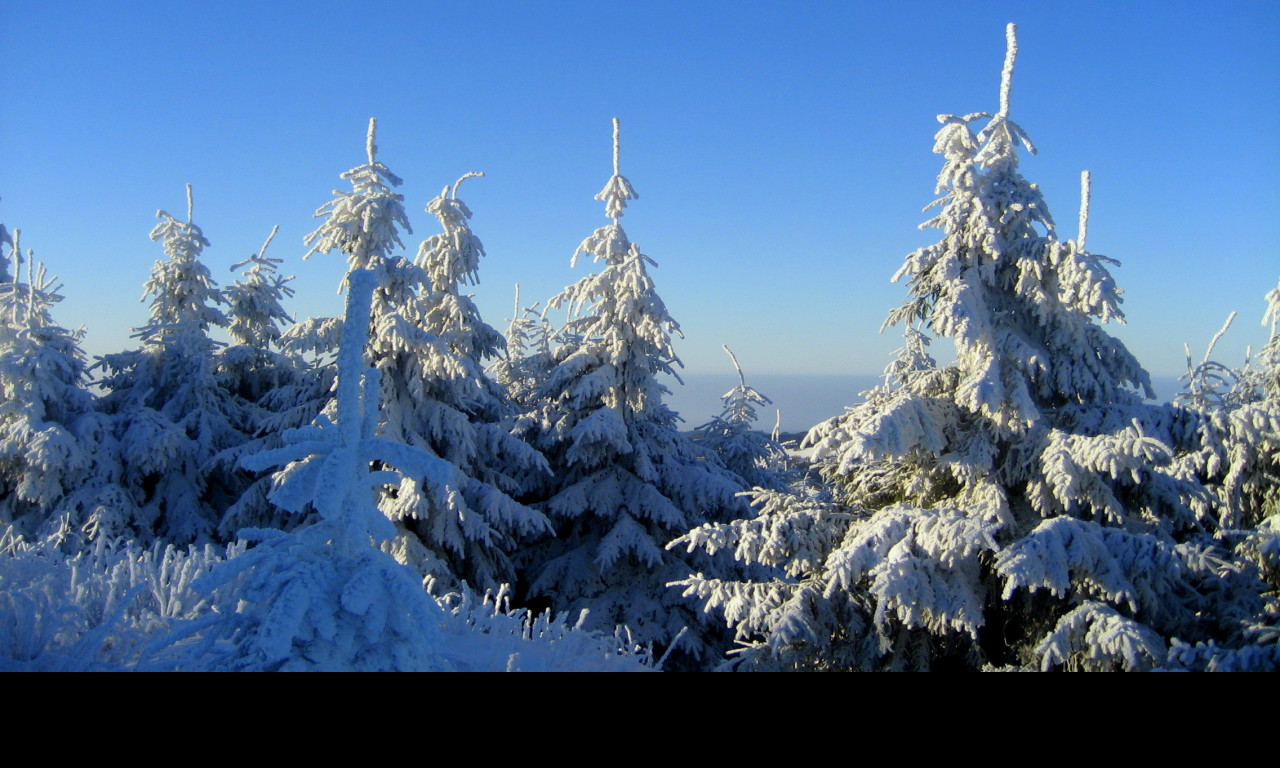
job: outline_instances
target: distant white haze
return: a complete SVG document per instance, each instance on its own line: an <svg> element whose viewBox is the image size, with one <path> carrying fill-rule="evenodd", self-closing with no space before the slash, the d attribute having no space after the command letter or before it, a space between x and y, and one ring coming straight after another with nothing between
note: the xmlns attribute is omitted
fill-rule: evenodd
<svg viewBox="0 0 1280 768"><path fill-rule="evenodd" d="M843 412L844 408L861 400L861 393L877 385L881 377L870 375L808 375L763 374L747 377L747 383L772 400L773 404L759 409L757 427L766 432L772 430L779 410L781 414L781 428L783 432L803 432L819 422ZM720 397L738 384L736 376L732 371L726 374L683 374L684 386L672 381L668 383L673 393L667 403L685 419L681 429L691 430L705 423L721 411L722 405ZM1158 402L1170 401L1182 387L1176 377L1153 376L1153 382Z"/></svg>

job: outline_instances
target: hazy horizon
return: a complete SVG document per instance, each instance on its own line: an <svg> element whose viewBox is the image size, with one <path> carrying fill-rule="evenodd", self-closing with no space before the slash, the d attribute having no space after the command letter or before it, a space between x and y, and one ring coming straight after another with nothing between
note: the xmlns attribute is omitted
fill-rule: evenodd
<svg viewBox="0 0 1280 768"><path fill-rule="evenodd" d="M827 418L841 414L844 408L859 403L861 393L879 384L883 378L877 375L803 374L763 374L746 376L748 384L773 401L772 405L757 408L757 429L770 433L780 410L783 432L804 432ZM685 420L680 429L688 431L702 425L721 412L723 406L720 397L738 384L737 376L731 371L725 374L690 373L681 375L684 385L668 381L672 394L667 403ZM1176 376L1151 376L1156 395L1156 402L1169 402L1182 388Z"/></svg>

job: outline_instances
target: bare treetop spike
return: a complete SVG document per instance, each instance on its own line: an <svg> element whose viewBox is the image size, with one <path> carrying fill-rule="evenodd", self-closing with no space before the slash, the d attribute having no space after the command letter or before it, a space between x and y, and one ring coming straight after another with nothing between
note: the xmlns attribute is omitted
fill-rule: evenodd
<svg viewBox="0 0 1280 768"><path fill-rule="evenodd" d="M612 119L613 129L613 173L615 176L620 175L619 150L620 142L619 138L620 134L620 126L619 119L615 117Z"/></svg>
<svg viewBox="0 0 1280 768"><path fill-rule="evenodd" d="M721 345L724 350L730 357L739 376L741 385L745 388L745 377L736 357L736 356L727 345Z"/></svg>
<svg viewBox="0 0 1280 768"><path fill-rule="evenodd" d="M264 259L266 250L278 232L278 225L275 225L263 244L258 255L259 259Z"/></svg>
<svg viewBox="0 0 1280 768"><path fill-rule="evenodd" d="M639 198L637 194L629 181L620 174L620 139L620 124L616 116L613 120L613 174L604 189L594 198L606 202L606 215L613 219L615 224L626 206L626 201Z"/></svg>
<svg viewBox="0 0 1280 768"><path fill-rule="evenodd" d="M1016 24L1008 23L1006 30L1007 50L1003 68L1000 95L1000 116L1008 116L1010 105L1010 96L1013 71L1017 53Z"/></svg>
<svg viewBox="0 0 1280 768"><path fill-rule="evenodd" d="M482 178L485 176L484 172L468 172L458 179L452 187L450 198L456 200L458 188L462 182L470 178Z"/></svg>
<svg viewBox="0 0 1280 768"><path fill-rule="evenodd" d="M1081 172L1081 197L1077 244L1078 250L1084 251L1085 249L1091 192L1091 178L1090 171L1086 170Z"/></svg>

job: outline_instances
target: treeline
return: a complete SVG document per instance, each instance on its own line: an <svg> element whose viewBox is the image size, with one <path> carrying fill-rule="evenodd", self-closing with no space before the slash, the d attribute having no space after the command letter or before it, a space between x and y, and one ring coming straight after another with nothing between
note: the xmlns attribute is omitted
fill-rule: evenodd
<svg viewBox="0 0 1280 768"><path fill-rule="evenodd" d="M1108 258L1087 250L1088 176L1084 175L1078 238L1061 240L1038 188L1019 174L1019 147L1035 149L1009 113L1016 46L1011 24L997 112L941 116L933 150L944 158L929 222L942 239L909 255L895 279L906 279L907 300L885 320L905 335L882 385L804 438L813 460L801 461L756 427L756 407L769 403L741 374L719 418L682 434L660 376L679 367L672 338L681 334L649 275L653 264L619 224L636 191L621 172L619 126L614 120L612 175L599 195L607 220L574 253L597 269L546 302L518 309L504 334L484 322L470 296L485 252L459 192L468 172L427 205L440 227L407 257L403 235L410 231L397 176L379 159L371 120L364 164L341 175L350 186L320 208L307 253L345 257L346 315L292 322L285 306L292 292L265 243L232 286L219 287L199 259L208 242L195 220L190 187L185 218L161 211L151 237L165 249L146 286L151 311L137 348L88 362L76 335L53 320L58 291L14 232L0 228L0 552L0 656L15 668L332 669L598 668L661 664L664 669L1275 669L1279 664L1276 593L1280 577L1276 479L1280 424L1280 288L1268 295L1272 340L1255 362L1237 370L1204 358L1175 405L1152 405L1149 374L1104 324L1125 318ZM955 362L939 367L928 348L939 337L955 344ZM60 596L66 570L78 568L81 588Z"/></svg>

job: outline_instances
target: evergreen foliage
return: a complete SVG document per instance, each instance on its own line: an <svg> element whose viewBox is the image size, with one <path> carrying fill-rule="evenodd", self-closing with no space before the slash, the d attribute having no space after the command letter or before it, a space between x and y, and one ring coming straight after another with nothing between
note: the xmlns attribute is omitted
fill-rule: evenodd
<svg viewBox="0 0 1280 768"><path fill-rule="evenodd" d="M692 442L677 430L677 416L662 399L669 392L657 377L674 374L679 363L670 340L680 329L668 313L647 270L654 263L631 242L618 222L627 201L638 197L618 166L618 123L614 120L614 173L596 199L603 201L611 221L582 242L572 259L585 254L602 263L601 271L583 278L549 301L549 307L566 310L568 320L558 334L551 367L532 400L536 405L519 420L520 432L546 456L554 473L539 492L540 504L555 524L556 538L530 548L521 556L530 580L530 595L547 598L558 611L589 611L587 626L607 630L619 624L627 626L639 642L665 647L687 626L691 637L680 647L684 659L711 661L720 651L719 631L674 591L663 586L694 567L713 568L705 558L664 550L666 542L701 523L738 517L745 511L735 494L745 486L716 462L701 460Z"/></svg>
<svg viewBox="0 0 1280 768"><path fill-rule="evenodd" d="M646 257L618 223L637 191L619 169L619 121L613 120L613 174L598 196L609 220L578 246L599 268L540 306L516 304L505 338L483 321L471 294L485 251L458 190L467 173L426 204L441 226L407 259L401 232L411 232L397 176L377 158L376 121L369 121L365 163L341 175L353 186L319 209L306 254L340 252L347 259L345 316L292 322L283 304L294 292L263 244L234 285L221 290L201 260L209 242L193 220L190 185L185 222L160 210L151 237L165 248L144 289L151 313L136 349L99 358L101 398L90 390L82 334L54 322L60 288L13 231L0 224L0 670L613 670L725 668L748 670L1278 670L1280 659L1280 287L1266 294L1270 339L1258 357L1234 368L1213 358L1234 312L1197 362L1187 348L1187 386L1172 405L1153 405L1150 376L1105 324L1125 321L1110 259L1087 250L1090 178L1083 174L1078 237L1061 241L1040 190L1021 175L1019 149L1036 150L1009 114L1017 39L1010 24L997 112L940 116L933 150L943 158L929 222L941 239L908 255L894 279L906 281L907 299L885 319L905 336L879 387L804 438L817 472L801 478L778 443L754 427L765 397L739 376L718 417L683 435L661 376L680 377L672 337L682 333L657 292ZM954 362L940 366L929 350L939 337L954 344Z"/></svg>
<svg viewBox="0 0 1280 768"><path fill-rule="evenodd" d="M281 302L295 293L288 283L293 279L276 273L281 260L265 256L278 228L273 229L258 253L230 268L245 270L241 278L223 291L227 305L228 331L233 343L220 350L217 356L218 379L222 387L238 401L240 420L237 425L245 440L219 453L214 461L224 487L238 492L227 496L219 508L224 510L217 531L222 538L233 539L240 528L290 528L305 518L287 514L267 500L273 482L270 474L249 475L239 462L245 456L281 447L283 431L311 423L329 401L334 377L331 366L310 364L302 354L285 348L283 324L293 324Z"/></svg>
<svg viewBox="0 0 1280 768"><path fill-rule="evenodd" d="M98 365L104 369L102 407L110 416L110 437L102 433L98 450L118 451L118 469L102 477L111 500L97 505L89 523L99 534L116 535L130 531L146 543L157 536L172 543L200 542L212 537L226 499L237 496L239 488L221 489L210 477L215 455L242 442L240 405L219 383L217 359L219 344L209 337L211 327L226 327L228 320L220 308L226 301L200 256L209 243L192 219L191 188L187 186L187 221L179 221L163 210L157 212L158 222L150 237L163 242L166 258L156 262L143 299L150 297L150 322L135 334L143 342L141 348L100 358Z"/></svg>
<svg viewBox="0 0 1280 768"><path fill-rule="evenodd" d="M491 364L490 369L494 382L505 389L516 410L527 412L536 406L537 394L554 364L553 353L553 341L556 331L544 313L538 310L539 301L522 309L520 298L520 288L517 284L515 291L514 311L506 332L502 354Z"/></svg>
<svg viewBox="0 0 1280 768"><path fill-rule="evenodd" d="M20 233L2 233L10 253L0 253L0 264L13 260L14 276L0 272L0 524L23 519L25 530L34 530L85 481L91 466L91 455L76 432L89 417L93 401L84 386L87 374L86 356L80 347L83 331L70 332L57 324L52 317L52 305L62 300L52 279L28 250L25 282L21 282Z"/></svg>
<svg viewBox="0 0 1280 768"><path fill-rule="evenodd" d="M363 268L347 275L348 299L339 362L336 422L322 415L317 424L288 432L285 447L246 458L246 467L257 470L284 465L282 480L271 496L273 502L295 513L312 504L320 517L315 523L289 534L277 531L245 531L260 542L253 549L215 570L204 588L212 589L245 572L236 600L251 606L236 606L228 613L229 633L239 636L229 667L244 670L425 671L441 669L435 651L439 609L408 571L375 544L395 537L395 528L376 507L375 492L402 479L393 466L415 475L436 477L440 489L456 469L428 452L374 437L378 421L379 375L375 368L365 373L362 357L368 335L371 298L376 282L374 273Z"/></svg>
<svg viewBox="0 0 1280 768"><path fill-rule="evenodd" d="M907 324L907 342L882 385L844 415L817 426L807 437L836 498L757 494L760 517L728 527L704 527L682 540L711 552L733 548L744 561L783 565L790 578L746 585L696 577L682 583L736 625L750 666L798 668L1080 667L1142 669L1159 662L1170 638L1230 637L1258 603L1257 575L1224 560L1208 493L1174 457L1195 443L1177 409L1142 405L1140 394L1151 395L1149 377L1129 352L1099 324L1122 319L1121 296L1102 259L1085 250L1083 242L1059 241L1042 195L1018 171L1017 143L1035 151L1023 130L1009 119L1009 96L1017 41L1011 24L997 114L943 115L934 150L946 158L938 184L940 213L924 225L944 230L943 240L912 253L897 276L908 278L909 299L885 324ZM956 363L938 369L927 353L928 332L951 339L956 346ZM982 118L988 122L976 136L969 125Z"/></svg>
<svg viewBox="0 0 1280 768"><path fill-rule="evenodd" d="M1187 349L1188 368L1186 389L1178 397L1188 415L1188 430L1195 436L1194 448L1179 457L1184 470L1202 479L1215 496L1218 539L1230 554L1234 571L1258 574L1267 584L1253 613L1234 618L1241 629L1235 637L1219 637L1199 642L1177 642L1170 647L1170 663L1184 668L1227 670L1280 670L1280 491L1280 402L1275 389L1277 336L1274 323L1280 291L1267 294L1268 309L1262 323L1272 327L1272 335L1255 365L1247 360L1242 368L1231 368L1212 359L1214 348L1233 320L1235 312L1211 341L1201 362L1196 365Z"/></svg>
<svg viewBox="0 0 1280 768"><path fill-rule="evenodd" d="M397 558L451 588L462 580L479 589L493 589L516 578L508 554L518 540L548 532L546 517L512 499L524 489L524 478L545 471L541 456L509 433L501 421L511 413L503 391L484 374L482 360L497 353L502 337L482 321L470 297L460 294L460 286L475 281L482 247L467 223L471 213L456 196L457 183L427 207L439 217L445 232L422 243L416 264L390 251L401 244L398 228L409 230L400 195L390 190L401 181L375 158L375 121L370 122L367 163L342 175L353 183L354 192L342 193L316 213L326 221L307 238L313 253L339 250L346 255L350 270L372 270L379 282L373 298L368 354L382 381L379 436L430 452L457 468L449 477L406 475L398 486L382 494L380 508L402 531L389 546ZM311 338L332 335L325 325L312 325Z"/></svg>
<svg viewBox="0 0 1280 768"><path fill-rule="evenodd" d="M724 346L739 376L739 384L722 397L724 407L720 415L697 428L698 438L704 450L714 455L731 471L738 475L749 486L780 491L785 485L784 479L787 473L785 451L778 442L755 427L757 419L756 406L770 405L772 401L747 384L736 357L728 347Z"/></svg>

